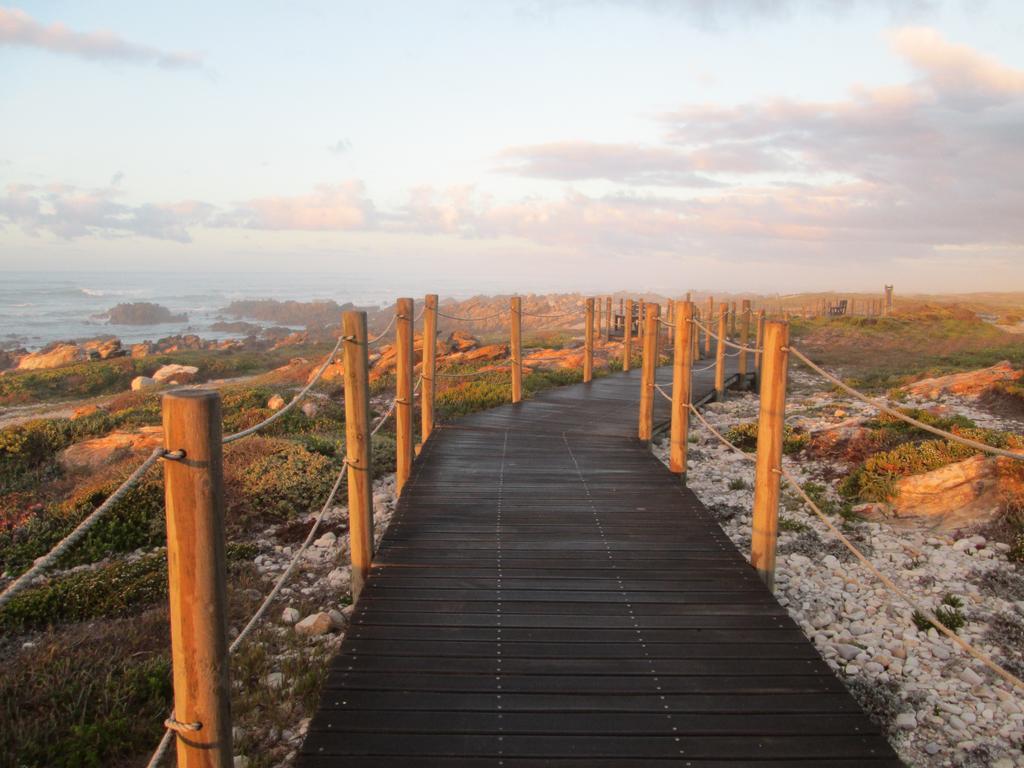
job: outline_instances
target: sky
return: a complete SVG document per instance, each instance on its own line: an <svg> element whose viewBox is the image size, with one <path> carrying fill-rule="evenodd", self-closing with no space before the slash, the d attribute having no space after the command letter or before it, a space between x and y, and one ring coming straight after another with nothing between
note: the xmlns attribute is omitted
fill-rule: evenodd
<svg viewBox="0 0 1024 768"><path fill-rule="evenodd" d="M894 282L903 293L1023 289L1024 274L1024 5L1017 0L583 0L149 3L96 1L0 5L0 270L285 271L415 277L432 281L486 279L516 290L723 289L781 293L820 289L869 290Z"/></svg>

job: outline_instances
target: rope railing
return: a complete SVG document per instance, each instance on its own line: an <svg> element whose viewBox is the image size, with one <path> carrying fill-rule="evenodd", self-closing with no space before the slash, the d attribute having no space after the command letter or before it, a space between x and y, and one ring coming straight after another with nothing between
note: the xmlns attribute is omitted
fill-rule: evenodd
<svg viewBox="0 0 1024 768"><path fill-rule="evenodd" d="M992 658L969 643L944 624L932 611L920 605L910 595L876 567L827 517L806 492L795 477L781 464L775 471L789 483L815 515L841 543L844 547L850 551L867 570L914 611L923 616L942 634L968 655L979 661L1004 680L1019 690L1024 691L1024 681L998 664ZM709 432L710 431L719 442L751 463L757 460L754 456L745 452L726 438L708 422L696 407L690 404L689 409Z"/></svg>
<svg viewBox="0 0 1024 768"><path fill-rule="evenodd" d="M367 339L366 343L368 346L376 343L382 340L398 319L398 314L397 312L392 315L390 320L387 324L376 336Z"/></svg>
<svg viewBox="0 0 1024 768"><path fill-rule="evenodd" d="M496 317L503 316L508 314L508 310L503 310L486 315L475 317L465 317L447 314L438 309L437 314L442 317L452 320L463 322L472 322L492 319Z"/></svg>
<svg viewBox="0 0 1024 768"><path fill-rule="evenodd" d="M989 445L933 426L912 417L886 403L871 398L852 387L816 364L798 349L790 345L786 350L811 369L852 397L910 425L948 440L956 442L979 451L1024 462L1024 452L1016 452Z"/></svg>
<svg viewBox="0 0 1024 768"><path fill-rule="evenodd" d="M577 308L570 311L559 313L548 314L542 313L534 313L523 310L520 314L524 317L529 317L541 319L556 319L564 317L577 316L581 315L585 313L585 309L581 308Z"/></svg>
<svg viewBox="0 0 1024 768"><path fill-rule="evenodd" d="M287 404L273 414L256 425L224 437L221 442L228 444L244 438L260 431L281 418L298 404L319 381L339 350L346 337L340 336L332 352L326 358L316 374L299 393L294 396Z"/></svg>
<svg viewBox="0 0 1024 768"><path fill-rule="evenodd" d="M346 474L350 462L346 458L330 491L303 542L295 552L284 572L279 576L274 585L255 612L228 648L229 655L234 654L265 614L293 573L299 561L314 539L324 518L334 502ZM173 710L165 722L166 732L147 764L147 768L156 768L163 759L175 732L191 724L181 724L175 721ZM371 437L376 435L394 412L398 403L398 397L391 399L389 407L380 417L370 433ZM422 375L414 385L413 394L418 391L423 380Z"/></svg>
<svg viewBox="0 0 1024 768"><path fill-rule="evenodd" d="M737 350L755 354L763 352L763 349L751 347L735 343L727 339L722 339L709 328L696 319L691 318L690 322L706 333L709 337L718 341L726 346Z"/></svg>
<svg viewBox="0 0 1024 768"><path fill-rule="evenodd" d="M110 510L113 506L125 496L160 459L180 459L181 455L170 453L163 447L153 449L151 453L107 499L81 522L76 528L53 547L47 554L36 559L31 568L6 587L0 596L0 609L18 594L26 589L40 576L54 565L60 557L85 536Z"/></svg>

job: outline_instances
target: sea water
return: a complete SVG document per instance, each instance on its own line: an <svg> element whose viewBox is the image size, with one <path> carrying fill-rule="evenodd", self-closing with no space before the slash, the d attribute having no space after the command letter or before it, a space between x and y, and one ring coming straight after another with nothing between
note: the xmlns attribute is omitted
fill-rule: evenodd
<svg viewBox="0 0 1024 768"><path fill-rule="evenodd" d="M84 272L45 272L13 271L0 272L0 348L24 347L35 350L55 340L81 340L103 336L116 336L127 344L190 332L208 339L234 338L241 334L212 331L211 326L219 320L232 320L222 311L231 301L245 299L268 299L304 301L333 300L341 304L351 302L360 306L385 306L399 296L418 296L436 289L412 282L406 284L380 279L355 278L339 274L309 273L230 273ZM119 303L152 302L188 316L186 322L139 326L111 325L97 317ZM443 296L462 298L489 291L487 286L454 284L448 279ZM260 326L273 325L249 319Z"/></svg>

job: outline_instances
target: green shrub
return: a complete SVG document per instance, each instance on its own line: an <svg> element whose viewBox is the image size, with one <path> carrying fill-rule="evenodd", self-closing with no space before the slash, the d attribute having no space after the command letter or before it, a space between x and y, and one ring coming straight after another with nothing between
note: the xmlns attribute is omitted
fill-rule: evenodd
<svg viewBox="0 0 1024 768"><path fill-rule="evenodd" d="M751 453L756 451L758 434L758 422L745 422L736 425L727 430L725 434L726 439L745 452ZM798 452L806 447L810 441L809 435L789 425L785 425L783 439L783 452L788 455Z"/></svg>
<svg viewBox="0 0 1024 768"><path fill-rule="evenodd" d="M151 750L163 732L162 723L172 705L171 669L167 645L167 625L164 613L152 612L139 617L86 626L72 634L46 634L36 639L33 647L17 650L5 662L4 674L0 676L0 764L36 768L96 768L124 764Z"/></svg>
<svg viewBox="0 0 1024 768"><path fill-rule="evenodd" d="M225 447L225 480L227 507L227 522L232 529L250 530L250 522L282 522L318 509L328 494L340 468L340 462L334 461L320 453L310 451L302 444L282 439L253 436Z"/></svg>
<svg viewBox="0 0 1024 768"><path fill-rule="evenodd" d="M115 553L131 551L141 547L160 545L165 541L163 508L164 496L162 481L158 469L153 469L142 481L128 492L57 564L62 567L94 562ZM22 572L38 557L45 554L114 492L137 462L133 458L106 478L95 479L80 487L66 502L50 505L24 525L0 533L0 569L16 574Z"/></svg>
<svg viewBox="0 0 1024 768"><path fill-rule="evenodd" d="M962 613L963 602L959 597L947 593L934 612L936 619L950 630L956 632L967 624L966 619ZM916 627L921 631L927 631L933 627L932 623L922 611L914 611L912 619Z"/></svg>

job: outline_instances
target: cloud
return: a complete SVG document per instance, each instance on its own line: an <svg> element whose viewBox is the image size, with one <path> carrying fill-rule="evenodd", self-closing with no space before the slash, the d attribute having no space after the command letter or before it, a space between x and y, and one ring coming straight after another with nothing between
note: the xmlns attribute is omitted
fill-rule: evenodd
<svg viewBox="0 0 1024 768"><path fill-rule="evenodd" d="M366 195L363 183L355 180L333 185L329 184L318 185L310 194L303 195L257 198L241 202L216 221L221 226L233 226L256 229L279 230L347 230L368 229L374 225L375 211L373 204Z"/></svg>
<svg viewBox="0 0 1024 768"><path fill-rule="evenodd" d="M966 46L947 42L935 29L907 27L891 31L888 36L891 48L924 76L924 82L937 93L961 103L1004 103L1024 94L1024 72L1005 66L992 57L980 53Z"/></svg>
<svg viewBox="0 0 1024 768"><path fill-rule="evenodd" d="M500 153L498 158L506 163L495 170L527 177L571 181L578 180L601 179L632 185L664 185L682 187L700 187L715 186L716 182L700 174L693 158L670 147L651 147L623 144L605 144L581 141L542 144L507 148Z"/></svg>
<svg viewBox="0 0 1024 768"><path fill-rule="evenodd" d="M85 32L75 31L58 22L47 26L37 21L22 10L0 7L0 45L31 47L52 52L72 55L91 60L106 60L155 65L166 68L200 68L204 61L199 54L191 52L166 51L153 47L130 42L108 31Z"/></svg>
<svg viewBox="0 0 1024 768"><path fill-rule="evenodd" d="M27 185L10 185L0 200L0 219L19 226L25 231L35 235L46 232L68 239L86 236L112 237L137 236L191 243L189 228L207 223L214 209L212 205L196 201L187 201L171 204L147 203L135 206L117 202L115 188L87 189L58 184L45 186Z"/></svg>

